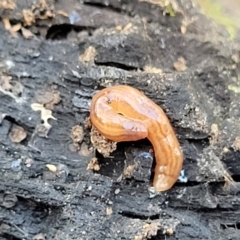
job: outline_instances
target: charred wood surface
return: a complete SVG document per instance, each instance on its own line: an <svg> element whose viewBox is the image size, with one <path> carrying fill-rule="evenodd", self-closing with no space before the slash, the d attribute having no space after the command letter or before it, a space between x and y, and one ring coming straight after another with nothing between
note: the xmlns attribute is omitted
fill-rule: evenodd
<svg viewBox="0 0 240 240"><path fill-rule="evenodd" d="M174 16L170 16L167 6L152 3L155 1L100 1L96 0L78 1L20 1L8 1L5 5L0 7L0 16L2 20L0 24L0 239L85 239L89 240L122 239L219 239L239 239L240 196L238 183L240 179L240 126L239 121L240 113L239 76L240 72L239 57L240 47L236 40L229 41L227 33L223 27L214 25L186 0L179 1ZM171 190L151 198L149 194L154 166L154 158L144 156L138 153L147 152L152 148L150 142L146 141L119 143L116 150L108 158L104 158L99 152L91 152L90 129L86 127L86 120L89 116L89 108L92 96L98 89L119 84L126 84L142 91L165 111L174 128L184 153L184 168L188 183L177 182ZM82 138L76 143L72 137L73 126L82 126ZM101 170L95 171L88 168L90 162L96 156ZM137 162L138 167L131 172L131 177L124 177L124 170ZM36 112L33 108L34 104L42 104ZM185 33L183 29L185 20L189 20ZM7 21L10 25L10 29L6 30ZM16 24L22 24L16 31ZM50 170L45 166L50 163Z"/></svg>

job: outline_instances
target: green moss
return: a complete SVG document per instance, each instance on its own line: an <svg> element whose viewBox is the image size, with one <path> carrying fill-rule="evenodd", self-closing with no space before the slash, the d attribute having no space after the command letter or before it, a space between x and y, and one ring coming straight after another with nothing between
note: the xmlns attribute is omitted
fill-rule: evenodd
<svg viewBox="0 0 240 240"><path fill-rule="evenodd" d="M173 8L172 4L167 4L169 5L165 6L165 12L171 16L172 17L176 16L175 15L175 10Z"/></svg>
<svg viewBox="0 0 240 240"><path fill-rule="evenodd" d="M228 86L228 90L232 91L236 93L240 93L240 87L239 86L229 85Z"/></svg>
<svg viewBox="0 0 240 240"><path fill-rule="evenodd" d="M229 36L230 40L234 39L236 35L236 33L237 27L234 18L229 15L225 13L224 14L224 10L222 7L221 3L217 2L213 0L198 0L199 4L203 10L206 16L207 16L211 18L217 23L222 25L226 28L229 33L230 37Z"/></svg>

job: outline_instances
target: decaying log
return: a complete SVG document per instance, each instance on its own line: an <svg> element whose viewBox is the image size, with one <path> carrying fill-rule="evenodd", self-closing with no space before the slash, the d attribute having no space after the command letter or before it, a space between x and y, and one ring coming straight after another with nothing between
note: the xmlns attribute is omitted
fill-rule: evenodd
<svg viewBox="0 0 240 240"><path fill-rule="evenodd" d="M238 79L240 45L234 40L229 42L226 30L220 26L213 27L208 19L192 6L190 0L179 1L179 5L164 6L154 1L101 1L95 0L77 1L10 1L0 7L1 22L0 27L0 239L185 239L239 239L239 214L240 208L239 183L240 116ZM87 125L91 98L100 89L119 84L125 84L139 89L164 109L174 128L184 153L184 169L188 183L177 182L172 189L153 197L149 194L154 166L154 157L142 157L139 153L151 151L152 146L147 140L119 143L116 150L107 159L94 150L90 138L90 129ZM167 11L170 7L175 8L173 16ZM189 25L183 25L188 19Z"/></svg>

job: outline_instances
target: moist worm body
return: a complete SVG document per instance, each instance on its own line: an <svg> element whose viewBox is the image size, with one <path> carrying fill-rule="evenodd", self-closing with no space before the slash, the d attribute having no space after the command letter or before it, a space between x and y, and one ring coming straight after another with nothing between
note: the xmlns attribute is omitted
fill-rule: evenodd
<svg viewBox="0 0 240 240"><path fill-rule="evenodd" d="M164 191L170 189L177 180L182 169L183 155L178 141L168 119L162 109L156 104L142 93L136 89L128 86L121 85L103 89L94 96L91 103L90 116L92 124L96 127L99 132L108 139L118 142L125 141L133 141L148 138L153 146L155 155L156 163L153 186L156 191Z"/></svg>

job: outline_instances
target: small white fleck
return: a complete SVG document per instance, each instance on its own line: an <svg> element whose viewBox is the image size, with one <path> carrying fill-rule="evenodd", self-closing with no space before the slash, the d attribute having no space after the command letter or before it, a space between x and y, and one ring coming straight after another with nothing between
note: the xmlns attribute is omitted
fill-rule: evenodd
<svg viewBox="0 0 240 240"><path fill-rule="evenodd" d="M15 63L14 62L10 60L6 60L5 63L8 68L9 69L10 69L15 66Z"/></svg>

